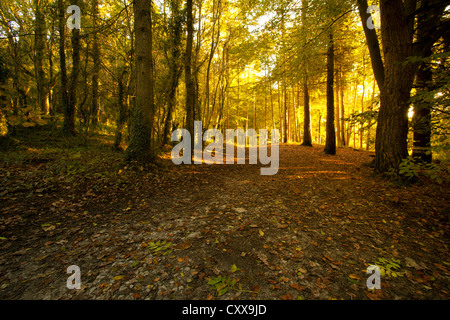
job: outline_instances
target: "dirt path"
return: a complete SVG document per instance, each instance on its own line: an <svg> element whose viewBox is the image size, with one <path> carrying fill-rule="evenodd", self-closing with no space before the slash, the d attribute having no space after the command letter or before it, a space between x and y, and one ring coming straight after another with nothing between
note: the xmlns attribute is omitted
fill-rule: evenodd
<svg viewBox="0 0 450 320"><path fill-rule="evenodd" d="M166 169L157 173L117 169L115 162L103 170L109 174L95 176L89 172L77 176L77 185L62 181L37 191L19 190L3 196L0 226L0 299L353 299L448 299L450 290L449 227L444 211L449 205L449 193L445 186L427 186L395 187L371 175L371 169L363 165L371 160L370 153L339 148L337 156L323 155L321 147L307 148L294 145L282 145L280 149L280 170L276 176L261 176L258 165L203 165L175 166L165 159ZM29 182L53 173L51 163L32 163L27 166L3 166L0 172L3 183L11 184L24 178L26 171ZM366 287L366 267L377 262L388 272L381 279L381 290L369 291ZM81 270L81 290L69 290L66 286L68 265L78 265Z"/></svg>

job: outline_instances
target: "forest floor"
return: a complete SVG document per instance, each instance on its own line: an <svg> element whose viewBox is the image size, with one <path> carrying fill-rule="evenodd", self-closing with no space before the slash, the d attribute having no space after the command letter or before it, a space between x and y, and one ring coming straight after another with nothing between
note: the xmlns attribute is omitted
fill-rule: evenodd
<svg viewBox="0 0 450 320"><path fill-rule="evenodd" d="M260 165L174 165L167 154L159 160L159 164L146 169L123 164L123 154L114 152L101 134L84 141L80 136L69 141L37 131L18 142L15 148L0 151L0 299L322 299L450 299L450 239L448 215L450 194L447 181L442 184L427 183L401 186L374 176L367 164L374 153L340 147L334 156L324 154L321 146L280 145L280 168L277 175L260 176ZM367 267L374 264L381 266L381 290L367 290ZM67 267L78 265L81 272L81 289L67 289Z"/></svg>

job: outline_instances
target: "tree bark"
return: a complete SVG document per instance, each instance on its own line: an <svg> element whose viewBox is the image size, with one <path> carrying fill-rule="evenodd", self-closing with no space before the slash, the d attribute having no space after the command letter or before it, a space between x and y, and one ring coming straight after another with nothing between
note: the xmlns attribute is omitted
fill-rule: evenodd
<svg viewBox="0 0 450 320"><path fill-rule="evenodd" d="M45 115L49 114L49 107L47 98L48 94L47 87L45 83L45 75L43 67L44 52L45 46L45 35L46 31L44 15L42 11L42 1L38 0L34 0L35 10L35 67L37 90L38 103L41 113Z"/></svg>
<svg viewBox="0 0 450 320"><path fill-rule="evenodd" d="M195 98L195 84L192 77L192 61L193 39L193 25L194 21L193 16L193 0L187 0L186 3L187 25L187 38L186 43L185 66L185 74L186 96L186 128L191 135L191 156L193 155L194 149L194 120Z"/></svg>
<svg viewBox="0 0 450 320"><path fill-rule="evenodd" d="M170 132L172 128L172 123L173 113L176 103L176 93L182 72L182 67L180 59L181 57L181 42L183 18L180 9L180 4L179 0L171 0L170 7L172 14L170 22L171 44L170 75L170 79L168 91L168 106L167 115L165 119L163 135L162 145L166 145L170 139Z"/></svg>
<svg viewBox="0 0 450 320"><path fill-rule="evenodd" d="M98 12L98 0L93 0L92 6L93 18L93 50L92 54L93 62L92 85L92 99L91 112L90 112L93 126L98 126L99 116L98 91L99 84L100 63L100 50L98 40L97 28Z"/></svg>
<svg viewBox="0 0 450 320"><path fill-rule="evenodd" d="M304 129L302 146L307 146L312 147L311 125L310 104L310 98L308 88L308 62L304 58L304 66L303 83L304 105ZM308 0L302 0L302 10L301 14L302 28L304 32L307 18ZM320 126L319 129L320 131Z"/></svg>
<svg viewBox="0 0 450 320"><path fill-rule="evenodd" d="M206 73L205 94L205 105L204 109L205 117L205 127L208 128L210 123L212 114L213 112L213 108L210 108L210 75L211 65L217 46L219 42L220 34L220 18L221 0L218 0L217 5L214 0L213 1L212 16L213 22L212 29L210 50L207 67ZM217 36L216 33L216 26L217 28Z"/></svg>
<svg viewBox="0 0 450 320"><path fill-rule="evenodd" d="M341 126L341 136L342 146L346 146L347 144L345 134L345 120L344 122L345 116L345 110L344 95L345 73L342 72L340 76L340 113L341 111L340 121L339 125Z"/></svg>
<svg viewBox="0 0 450 320"><path fill-rule="evenodd" d="M327 111L326 134L326 142L324 150L325 153L334 155L336 152L336 139L335 130L334 99L334 92L333 88L334 82L334 49L333 34L331 30L329 37L329 45L327 55Z"/></svg>
<svg viewBox="0 0 450 320"><path fill-rule="evenodd" d="M366 38L372 65L373 72L379 88L381 90L382 86L383 88L385 74L384 73L384 68L383 61L381 55L380 47L377 35L375 29L368 29L367 22L370 16L370 13L367 13L368 5L366 0L357 0L358 9L360 15L363 28Z"/></svg>
<svg viewBox="0 0 450 320"><path fill-rule="evenodd" d="M410 93L414 77L414 71L411 63L404 64L406 58L410 56L412 52L412 45L404 12L403 4L401 0L383 0L380 2L381 8L381 29L383 49L385 61L385 79L380 95L380 109L378 119L378 124L376 134L376 141L375 172L382 174L387 173L391 168L397 169L402 159L408 156L407 142L408 126L408 115Z"/></svg>
<svg viewBox="0 0 450 320"><path fill-rule="evenodd" d="M440 21L446 6L445 1L443 2L436 0L423 0L417 18L417 40L413 47L413 55L416 56L428 57L433 53L431 48L434 43L440 36L441 31L443 27ZM432 161L431 142L431 108L430 104L418 102L414 104L413 131L413 157L417 157L423 161L429 163ZM427 63L423 62L418 67L416 81L419 92L434 90L432 85L433 75L431 67ZM410 0L409 11L413 11L416 6L416 0ZM437 24L441 26L436 30Z"/></svg>
<svg viewBox="0 0 450 320"><path fill-rule="evenodd" d="M310 100L308 88L308 78L305 74L303 81L304 103L304 128L303 141L302 146L308 146L312 147L311 126L310 104Z"/></svg>
<svg viewBox="0 0 450 320"><path fill-rule="evenodd" d="M416 102L414 105L414 114L412 123L413 125L413 151L412 156L418 158L424 162L431 163L432 159L431 144L431 108L427 102ZM419 68L417 75L416 81L419 91L427 91L431 90L431 83L433 79L431 67L427 63L423 62Z"/></svg>
<svg viewBox="0 0 450 320"><path fill-rule="evenodd" d="M118 80L118 101L117 99L119 110L119 115L116 122L116 130L114 146L115 149L119 149L122 139L123 129L128 117L127 106L125 102L125 89L124 78L127 73L125 67L124 67Z"/></svg>
<svg viewBox="0 0 450 320"><path fill-rule="evenodd" d="M283 142L286 143L288 142L288 134L289 136L288 129L288 109L287 94L287 90L286 85L283 80L284 86L283 84L284 107L284 129Z"/></svg>
<svg viewBox="0 0 450 320"><path fill-rule="evenodd" d="M420 1L420 8L416 10L417 0L402 1L398 0L384 0L380 1L381 26L381 32L385 65L381 68L382 61L378 41L375 37L375 30L368 30L366 23L368 16L365 12L367 5L367 0L358 0L358 6L368 45L374 71L380 91L380 108L377 127L375 147L376 151L375 164L375 172L384 174L390 170L397 170L401 160L408 156L407 143L409 98L415 74L419 65L405 62L408 56L425 56L437 39L444 34L448 28L449 22L439 23L446 6L445 2L438 0L428 0ZM416 27L416 37L414 37L414 17L418 16ZM381 77L381 70L383 70L384 81L379 81ZM412 44L413 38L417 38L416 42Z"/></svg>
<svg viewBox="0 0 450 320"><path fill-rule="evenodd" d="M62 0L58 0L59 22L58 29L59 27L59 45L60 65L60 69L61 77L60 75L61 83L61 100L64 117L63 131L66 133L69 133L70 128L74 129L74 118L70 117L69 106L69 101L67 89L67 84L68 80L66 63L65 44L65 30L66 26L65 15L65 8Z"/></svg>
<svg viewBox="0 0 450 320"><path fill-rule="evenodd" d="M337 83L335 91L335 97L336 101L335 110L335 124L336 134L337 146L340 147L342 146L341 138L340 125L340 101L339 97L340 87L340 73L338 70L336 73L337 77L336 82Z"/></svg>
<svg viewBox="0 0 450 320"><path fill-rule="evenodd" d="M154 100L153 59L152 61L152 0L135 0L133 4L135 24L135 34L136 84L136 95L134 108L130 143L127 150L127 159L137 161L143 163L147 161L153 161L155 156L152 139L155 109Z"/></svg>

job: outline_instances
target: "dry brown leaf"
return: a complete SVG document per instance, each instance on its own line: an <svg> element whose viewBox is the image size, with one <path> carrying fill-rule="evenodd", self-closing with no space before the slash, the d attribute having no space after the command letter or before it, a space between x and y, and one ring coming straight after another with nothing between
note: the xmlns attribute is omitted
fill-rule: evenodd
<svg viewBox="0 0 450 320"><path fill-rule="evenodd" d="M299 291L305 290L305 287L299 285L295 283L292 283L290 286L295 289Z"/></svg>

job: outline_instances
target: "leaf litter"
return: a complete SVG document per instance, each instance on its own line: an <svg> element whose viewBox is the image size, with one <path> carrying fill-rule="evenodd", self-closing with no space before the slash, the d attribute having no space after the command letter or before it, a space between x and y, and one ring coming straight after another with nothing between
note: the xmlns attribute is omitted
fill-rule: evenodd
<svg viewBox="0 0 450 320"><path fill-rule="evenodd" d="M304 148L297 145L282 145L280 149L280 172L274 176L260 176L258 165L212 166L175 166L168 160L148 171L121 166L121 156L104 149L95 153L88 148L81 157L77 155L78 166L56 158L52 161L18 164L2 163L0 170L2 189L0 232L0 298L5 299L299 299L448 299L450 290L449 229L448 222L442 214L449 204L448 185L432 185L399 187L372 175L371 170L363 164L371 160L369 152L355 152L351 149L339 149L336 156L323 155L320 147ZM365 283L367 266L378 262L389 275L382 277L382 289L374 292L367 289ZM75 264L81 268L82 290L68 290L65 285L68 276L65 272L68 266ZM108 157L109 163L100 160Z"/></svg>

